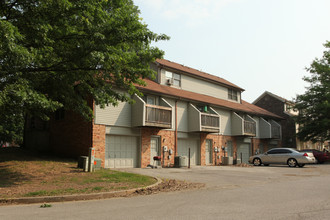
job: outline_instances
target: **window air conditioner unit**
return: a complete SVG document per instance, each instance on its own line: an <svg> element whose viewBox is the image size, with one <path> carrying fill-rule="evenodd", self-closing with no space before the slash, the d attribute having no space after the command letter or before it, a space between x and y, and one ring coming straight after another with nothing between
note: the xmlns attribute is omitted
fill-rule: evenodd
<svg viewBox="0 0 330 220"><path fill-rule="evenodd" d="M173 79L167 79L166 82L167 85L173 85Z"/></svg>

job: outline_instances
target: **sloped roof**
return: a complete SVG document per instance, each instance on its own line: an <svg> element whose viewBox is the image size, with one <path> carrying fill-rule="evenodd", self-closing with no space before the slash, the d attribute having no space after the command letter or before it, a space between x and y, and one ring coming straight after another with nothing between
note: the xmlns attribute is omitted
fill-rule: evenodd
<svg viewBox="0 0 330 220"><path fill-rule="evenodd" d="M280 101L284 103L289 103L293 104L293 102L284 98L283 98L268 91L266 91L256 99L253 103L254 104L255 104L265 96L268 95L274 97L274 98L279 100Z"/></svg>
<svg viewBox="0 0 330 220"><path fill-rule="evenodd" d="M183 100L192 101L203 103L224 108L227 109L240 112L244 112L249 114L278 119L283 119L279 116L259 107L242 100L242 103L238 103L220 99L214 97L201 94L192 92L171 87L159 84L153 81L148 79L144 79L147 85L145 87L137 85L136 86L139 90L158 94L165 96Z"/></svg>
<svg viewBox="0 0 330 220"><path fill-rule="evenodd" d="M217 83L219 83L225 86L237 89L241 91L244 91L244 89L222 78L203 72L196 69L191 68L165 59L157 59L156 62L157 63L162 66L180 71L190 75L196 76L202 78L213 81Z"/></svg>

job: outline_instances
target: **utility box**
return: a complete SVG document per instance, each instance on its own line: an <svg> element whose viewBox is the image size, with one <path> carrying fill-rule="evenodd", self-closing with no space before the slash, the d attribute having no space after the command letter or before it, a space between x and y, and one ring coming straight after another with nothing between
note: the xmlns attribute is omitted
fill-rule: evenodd
<svg viewBox="0 0 330 220"><path fill-rule="evenodd" d="M188 158L185 156L181 156L180 161L180 166L183 167L188 167Z"/></svg>
<svg viewBox="0 0 330 220"><path fill-rule="evenodd" d="M229 157L231 156L227 157L222 157L222 164L225 165L233 165L233 157Z"/></svg>
<svg viewBox="0 0 330 220"><path fill-rule="evenodd" d="M177 156L173 159L175 159L174 162L175 167L179 167L177 168L183 167L187 167L188 165L188 160L186 156Z"/></svg>
<svg viewBox="0 0 330 220"><path fill-rule="evenodd" d="M102 160L99 158L94 158L94 163L93 170L95 171L96 170L100 170L101 168L101 164Z"/></svg>

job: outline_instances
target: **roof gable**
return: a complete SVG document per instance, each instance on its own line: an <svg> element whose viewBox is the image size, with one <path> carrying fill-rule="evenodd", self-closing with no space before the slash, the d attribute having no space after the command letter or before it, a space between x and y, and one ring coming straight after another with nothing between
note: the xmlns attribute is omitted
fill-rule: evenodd
<svg viewBox="0 0 330 220"><path fill-rule="evenodd" d="M157 59L156 62L159 65L185 73L188 75L194 76L200 78L212 81L216 83L219 83L227 87L229 87L237 89L238 90L243 91L245 90L236 85L220 77L215 76L186 66L168 60L162 59Z"/></svg>
<svg viewBox="0 0 330 220"><path fill-rule="evenodd" d="M261 95L256 99L256 100L251 103L254 104L255 104L265 97L267 95L268 95L284 103L288 103L293 104L293 102L281 97L274 94L270 92L266 91Z"/></svg>

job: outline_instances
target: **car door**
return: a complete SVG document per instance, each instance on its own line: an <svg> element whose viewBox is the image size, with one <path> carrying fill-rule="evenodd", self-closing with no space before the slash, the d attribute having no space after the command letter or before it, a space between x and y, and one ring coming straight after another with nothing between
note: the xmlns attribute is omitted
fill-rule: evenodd
<svg viewBox="0 0 330 220"><path fill-rule="evenodd" d="M264 164L272 164L277 163L277 160L279 149L272 149L268 151L267 151L261 159Z"/></svg>
<svg viewBox="0 0 330 220"><path fill-rule="evenodd" d="M286 164L288 159L292 157L292 151L291 151L287 149L282 149L278 152L277 163L284 164Z"/></svg>

